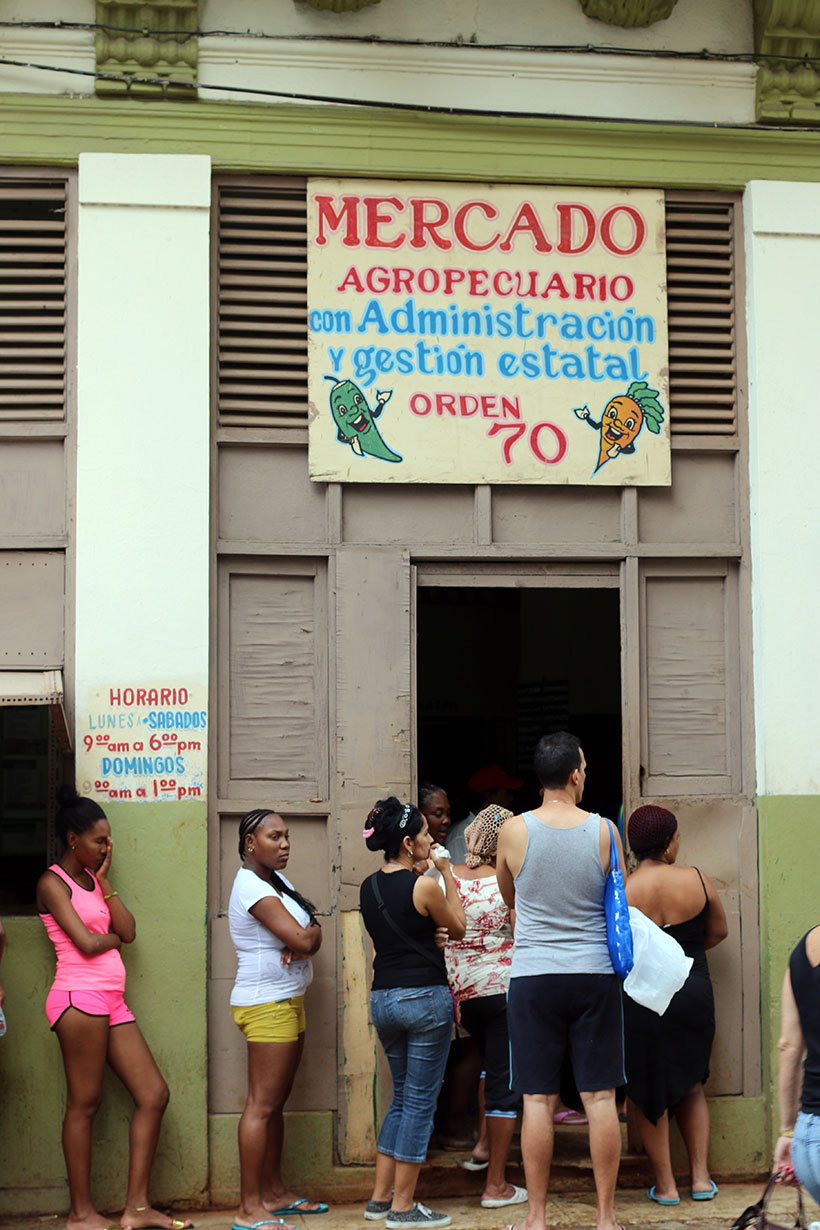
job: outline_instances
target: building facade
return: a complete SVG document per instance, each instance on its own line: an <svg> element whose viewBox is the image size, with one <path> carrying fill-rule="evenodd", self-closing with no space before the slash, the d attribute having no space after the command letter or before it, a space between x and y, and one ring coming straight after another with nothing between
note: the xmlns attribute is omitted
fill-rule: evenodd
<svg viewBox="0 0 820 1230"><path fill-rule="evenodd" d="M675 809L684 832L683 858L709 870L728 912L731 936L711 958L719 1021L710 1087L715 1172L745 1175L768 1165L779 988L788 950L810 925L818 819L816 611L820 510L811 466L818 362L810 289L820 274L820 139L815 98L820 8L719 0L704 14L685 4L523 3L227 3L35 5L18 2L0 33L0 637L0 830L9 1032L1 1045L0 1212L59 1211L67 1195L59 1142L62 1066L42 1012L53 957L32 906L32 883L53 848L54 791L62 775L99 799L113 823L116 876L137 916L139 940L127 957L130 1001L173 1090L154 1178L159 1201L231 1203L237 1192L236 1122L244 1100L244 1046L226 1007L235 965L226 920L239 817L252 806L273 805L289 820L294 881L318 903L325 934L310 995L307 1051L289 1107L289 1173L335 1196L363 1191L374 1150L374 1110L385 1091L367 1015L368 955L358 916L358 884L374 865L361 840L362 816L383 793L413 798L421 772L460 794L472 769L496 760L525 773L534 737L546 724L579 730L589 759L589 801L612 814L651 800ZM637 191L653 198L667 358L661 369L667 478L608 480L562 481L488 474L457 450L443 478L370 477L340 439L349 470L321 479L313 434L329 414L313 387L327 372L313 359L325 311L313 291L331 258L316 246L317 194L335 185L327 233L343 249L345 194L471 201L532 200L603 201L596 219ZM126 1098L112 1084L100 1116L96 1187L113 1208L124 1178ZM510 250L536 278L551 267L530 228ZM605 408L590 371L575 384L592 418ZM528 395L545 423L554 419L543 370ZM388 447L400 396L382 419ZM365 390L374 401L388 362Z"/></svg>

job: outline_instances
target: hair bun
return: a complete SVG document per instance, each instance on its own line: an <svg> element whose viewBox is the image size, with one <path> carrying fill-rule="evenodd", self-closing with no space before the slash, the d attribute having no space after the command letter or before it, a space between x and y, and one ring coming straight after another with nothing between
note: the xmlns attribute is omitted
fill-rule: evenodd
<svg viewBox="0 0 820 1230"><path fill-rule="evenodd" d="M58 805L62 808L66 808L73 807L78 801L79 797L76 788L74 784L67 783L59 786L56 797Z"/></svg>

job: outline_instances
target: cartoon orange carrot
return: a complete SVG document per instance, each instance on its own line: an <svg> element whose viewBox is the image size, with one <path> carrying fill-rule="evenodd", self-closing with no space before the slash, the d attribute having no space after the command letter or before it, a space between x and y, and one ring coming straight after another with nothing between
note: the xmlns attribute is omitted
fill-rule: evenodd
<svg viewBox="0 0 820 1230"><path fill-rule="evenodd" d="M606 405L599 423L591 419L588 405L574 408L573 413L601 433L596 471L609 461L622 454L635 452L635 441L645 421L648 431L659 435L664 417L664 410L658 398L658 391L650 388L646 381L633 381L625 394L612 398Z"/></svg>

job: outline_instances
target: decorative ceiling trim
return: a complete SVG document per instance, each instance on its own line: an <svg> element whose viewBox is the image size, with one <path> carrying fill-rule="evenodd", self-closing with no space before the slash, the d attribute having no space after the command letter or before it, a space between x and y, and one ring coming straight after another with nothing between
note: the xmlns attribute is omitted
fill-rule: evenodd
<svg viewBox="0 0 820 1230"><path fill-rule="evenodd" d="M621 28L645 27L666 19L670 16L678 0L579 0L582 10L586 16Z"/></svg>
<svg viewBox="0 0 820 1230"><path fill-rule="evenodd" d="M97 73L131 77L130 81L97 78L96 89L98 95L133 95L142 98L195 98L198 59L197 0L160 0L156 2L122 3L117 0L96 0L96 69ZM171 78L175 85L167 84Z"/></svg>
<svg viewBox="0 0 820 1230"><path fill-rule="evenodd" d="M756 103L756 119L761 122L789 123L820 126L820 0L755 0L755 50L760 59Z"/></svg>

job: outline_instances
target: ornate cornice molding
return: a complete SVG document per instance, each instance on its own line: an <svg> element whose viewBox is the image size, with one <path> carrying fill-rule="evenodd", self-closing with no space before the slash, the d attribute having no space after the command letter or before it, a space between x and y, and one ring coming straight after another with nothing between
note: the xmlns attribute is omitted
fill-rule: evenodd
<svg viewBox="0 0 820 1230"><path fill-rule="evenodd" d="M371 5L380 3L380 0L296 0L297 3L306 3L317 10L330 11L338 13L359 11Z"/></svg>
<svg viewBox="0 0 820 1230"><path fill-rule="evenodd" d="M96 71L105 74L127 75L134 79L130 82L97 78L96 91L99 95L131 94L144 98L195 98L198 59L197 0L160 0L156 2L122 3L117 0L96 0ZM172 86L165 84L169 79L183 83Z"/></svg>
<svg viewBox="0 0 820 1230"><path fill-rule="evenodd" d="M580 0L581 7L585 15L611 25L627 28L649 26L670 16L678 0Z"/></svg>
<svg viewBox="0 0 820 1230"><path fill-rule="evenodd" d="M790 123L820 126L820 0L755 0L755 50L761 59L758 76L756 106L756 119L763 122Z"/></svg>

